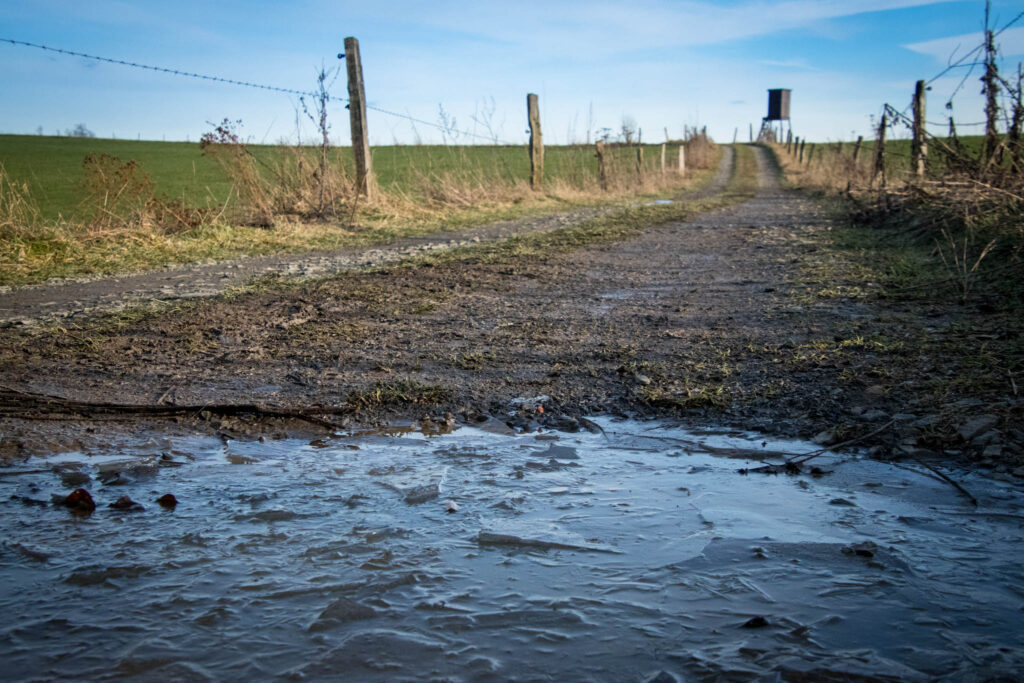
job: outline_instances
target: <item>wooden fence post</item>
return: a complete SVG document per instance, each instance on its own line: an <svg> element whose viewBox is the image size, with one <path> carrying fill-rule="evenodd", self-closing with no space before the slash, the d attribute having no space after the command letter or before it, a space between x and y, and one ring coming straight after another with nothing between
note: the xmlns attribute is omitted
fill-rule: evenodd
<svg viewBox="0 0 1024 683"><path fill-rule="evenodd" d="M919 177L923 177L926 171L927 143L925 136L926 99L926 84L924 80L917 80L913 102L913 117L911 159L911 173Z"/></svg>
<svg viewBox="0 0 1024 683"><path fill-rule="evenodd" d="M886 183L885 168L885 153L887 120L887 113L883 113L878 129L875 156L874 170L872 177L873 184L875 177L881 174L881 185L883 189Z"/></svg>
<svg viewBox="0 0 1024 683"><path fill-rule="evenodd" d="M642 182L643 176L643 147L638 144L636 151L636 162L635 166L637 175L638 182Z"/></svg>
<svg viewBox="0 0 1024 683"><path fill-rule="evenodd" d="M685 145L680 145L678 149L678 172L680 176L685 176L686 167L685 152Z"/></svg>
<svg viewBox="0 0 1024 683"><path fill-rule="evenodd" d="M662 143L660 151L660 158L661 174L664 176L666 173L666 153L667 143Z"/></svg>
<svg viewBox="0 0 1024 683"><path fill-rule="evenodd" d="M787 132L786 145L786 149L787 153L790 152L793 142L793 135L791 129Z"/></svg>
<svg viewBox="0 0 1024 683"><path fill-rule="evenodd" d="M749 142L753 142L754 140L753 127L751 122L749 125Z"/></svg>
<svg viewBox="0 0 1024 683"><path fill-rule="evenodd" d="M799 156L798 163L803 163L804 159L804 152L806 144L806 139L802 139L800 143L799 152Z"/></svg>
<svg viewBox="0 0 1024 683"><path fill-rule="evenodd" d="M604 143L600 140L595 143L596 152L595 155L597 159L600 185L603 191L607 191L608 187L607 172L604 150Z"/></svg>
<svg viewBox="0 0 1024 683"><path fill-rule="evenodd" d="M529 149L531 168L531 188L535 190L541 189L543 182L544 151L539 113L538 96L531 93L527 95L528 117L530 135L529 142Z"/></svg>
<svg viewBox="0 0 1024 683"><path fill-rule="evenodd" d="M809 150L807 162L809 168L813 160L816 144L812 143Z"/></svg>
<svg viewBox="0 0 1024 683"><path fill-rule="evenodd" d="M858 136L854 149L853 156L853 162L855 165L858 161L863 141L863 136Z"/></svg>
<svg viewBox="0 0 1024 683"><path fill-rule="evenodd" d="M348 85L351 137L355 164L357 191L368 199L374 199L377 190L376 181L373 171L367 128L365 91L358 40L354 37L345 37L344 42Z"/></svg>

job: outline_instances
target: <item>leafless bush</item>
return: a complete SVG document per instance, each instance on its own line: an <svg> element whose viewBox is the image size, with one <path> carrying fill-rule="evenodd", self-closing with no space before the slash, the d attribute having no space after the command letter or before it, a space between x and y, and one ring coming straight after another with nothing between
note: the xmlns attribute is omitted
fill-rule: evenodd
<svg viewBox="0 0 1024 683"><path fill-rule="evenodd" d="M226 118L219 124L215 125L214 130L203 135L199 144L204 155L212 159L221 169L230 181L238 200L236 205L243 223L264 227L271 227L274 221L273 200L271 190L257 168L257 161L239 135L238 130L241 124L241 120L232 121Z"/></svg>
<svg viewBox="0 0 1024 683"><path fill-rule="evenodd" d="M15 237L21 238L30 236L35 227L39 224L40 213L37 205L31 196L27 183L19 183L11 180L4 166L0 163L0 240Z"/></svg>

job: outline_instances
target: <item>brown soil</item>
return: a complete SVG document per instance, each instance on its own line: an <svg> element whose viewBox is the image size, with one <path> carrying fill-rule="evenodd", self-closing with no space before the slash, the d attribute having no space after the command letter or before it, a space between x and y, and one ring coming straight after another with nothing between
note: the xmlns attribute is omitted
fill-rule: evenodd
<svg viewBox="0 0 1024 683"><path fill-rule="evenodd" d="M519 428L579 428L577 418L592 414L671 415L694 424L723 424L833 443L870 435L864 442L878 457L964 456L1007 470L1016 466L1024 436L1017 429L1021 407L1011 398L1002 402L922 391L922 362L911 340L950 321L923 306L860 297L809 303L802 297L801 269L821 248L818 238L835 220L823 202L779 187L777 170L763 150L756 149L761 190L754 199L684 222L651 227L634 239L535 257L486 259L472 256L398 269L348 272L323 280L193 303L179 310L117 325L98 323L65 333L41 335L29 330L9 330L0 348L0 382L8 388L81 400L151 405L257 404L287 407L330 406L339 425L451 415L471 423L492 415ZM100 438L99 423L79 423L55 438L52 423L22 417L0 422L9 448L19 452L86 445ZM179 429L203 427L231 435L295 427L285 420L257 421L214 411L175 418ZM981 418L990 436L961 433L964 425ZM887 348L862 341L880 337L908 342ZM944 373L943 358L930 358L927 366Z"/></svg>

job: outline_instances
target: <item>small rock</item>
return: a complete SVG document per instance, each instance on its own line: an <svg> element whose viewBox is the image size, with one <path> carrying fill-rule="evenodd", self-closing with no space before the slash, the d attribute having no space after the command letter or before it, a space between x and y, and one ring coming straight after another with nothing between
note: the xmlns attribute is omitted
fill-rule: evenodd
<svg viewBox="0 0 1024 683"><path fill-rule="evenodd" d="M876 397L880 397L886 395L886 390L884 386L878 385L872 385L864 390L864 394L867 396Z"/></svg>
<svg viewBox="0 0 1024 683"><path fill-rule="evenodd" d="M645 386L650 385L652 381L651 378L642 374L638 373L634 375L634 380L640 384Z"/></svg>
<svg viewBox="0 0 1024 683"><path fill-rule="evenodd" d="M645 679L645 683L679 683L679 679L671 673L662 670Z"/></svg>
<svg viewBox="0 0 1024 683"><path fill-rule="evenodd" d="M175 508L178 503L178 501L173 494L168 493L161 496L155 501L163 507L172 509Z"/></svg>
<svg viewBox="0 0 1024 683"><path fill-rule="evenodd" d="M982 452L982 457L994 459L1002 457L1003 446L999 444L992 444L987 446L986 446Z"/></svg>
<svg viewBox="0 0 1024 683"><path fill-rule="evenodd" d="M849 506L856 507L855 503L843 498L835 498L829 501L829 505L844 506Z"/></svg>
<svg viewBox="0 0 1024 683"><path fill-rule="evenodd" d="M88 491L80 487L74 491L62 501L62 504L76 512L83 512L90 513L95 510L96 504Z"/></svg>
<svg viewBox="0 0 1024 683"><path fill-rule="evenodd" d="M921 429L925 429L933 427L941 421L941 416L937 414L931 414L920 418L911 423L911 426Z"/></svg>
<svg viewBox="0 0 1024 683"><path fill-rule="evenodd" d="M863 413L861 417L866 420L871 421L879 421L884 420L889 418L889 414L884 411L876 409L872 409Z"/></svg>
<svg viewBox="0 0 1024 683"><path fill-rule="evenodd" d="M451 513L456 513L459 509L459 505L454 501L450 500L445 503L446 512Z"/></svg>
<svg viewBox="0 0 1024 683"><path fill-rule="evenodd" d="M810 442L820 445L827 445L835 441L835 433L831 430L823 430L814 436Z"/></svg>
<svg viewBox="0 0 1024 683"><path fill-rule="evenodd" d="M877 551L877 545L870 541L866 541L841 548L843 553L849 555L853 555L871 558L873 557Z"/></svg>
<svg viewBox="0 0 1024 683"><path fill-rule="evenodd" d="M132 500L128 495L119 497L115 502L109 504L109 507L120 510L134 510L139 511L144 510L144 507L140 504Z"/></svg>
<svg viewBox="0 0 1024 683"><path fill-rule="evenodd" d="M998 422L998 418L993 415L983 415L972 419L962 425L958 431L962 439L966 442L970 442L976 437L987 431Z"/></svg>
<svg viewBox="0 0 1024 683"><path fill-rule="evenodd" d="M742 624L741 628L760 628L767 627L769 624L768 620L763 616L755 616L750 619L743 624Z"/></svg>

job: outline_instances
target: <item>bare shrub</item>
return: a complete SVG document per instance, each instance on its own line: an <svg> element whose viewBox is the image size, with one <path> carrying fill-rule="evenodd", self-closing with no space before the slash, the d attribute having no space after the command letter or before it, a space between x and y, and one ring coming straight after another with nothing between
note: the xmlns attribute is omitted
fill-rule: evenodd
<svg viewBox="0 0 1024 683"><path fill-rule="evenodd" d="M1 163L0 166L0 239L21 238L28 237L40 223L40 214L38 206L31 196L27 183L19 183L12 180Z"/></svg>
<svg viewBox="0 0 1024 683"><path fill-rule="evenodd" d="M85 196L80 206L81 215L89 226L101 229L138 227L144 224L148 207L153 198L154 185L150 177L135 160L124 161L108 154L90 154L84 158L82 184Z"/></svg>
<svg viewBox="0 0 1024 683"><path fill-rule="evenodd" d="M226 118L219 124L215 125L214 130L203 135L199 144L204 155L212 159L221 169L230 181L238 199L237 204L240 222L262 227L271 227L274 221L273 198L269 187L257 169L257 162L237 132L242 120L232 121Z"/></svg>

